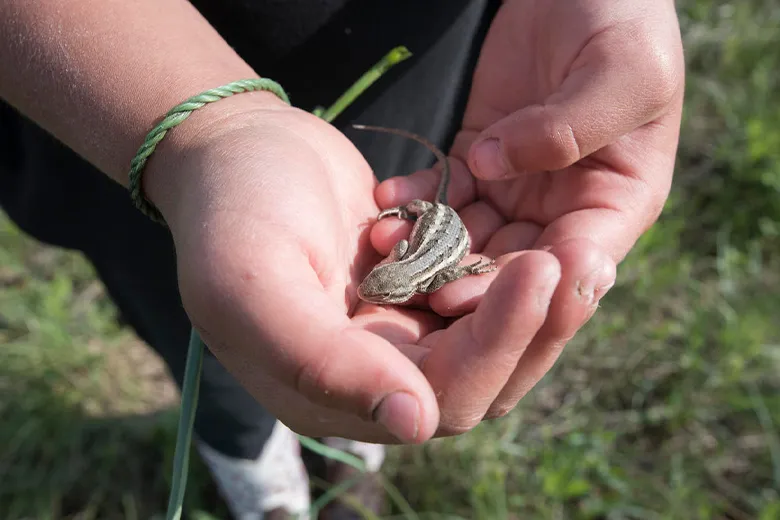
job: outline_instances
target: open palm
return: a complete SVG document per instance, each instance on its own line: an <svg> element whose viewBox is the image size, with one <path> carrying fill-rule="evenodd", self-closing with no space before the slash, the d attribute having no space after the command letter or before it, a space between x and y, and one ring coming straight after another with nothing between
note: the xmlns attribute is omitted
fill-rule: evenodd
<svg viewBox="0 0 780 520"><path fill-rule="evenodd" d="M450 202L459 211L474 240L472 250L497 259L500 266L515 263L532 250L548 250L560 261L561 277L541 328L531 315L525 328L516 325L515 339L498 358L475 342L463 352L435 348L427 353L426 373L445 408L448 399L460 399L492 378L494 392L457 417L442 418L443 427L458 431L472 426L484 417L504 415L549 370L565 344L595 311L599 300L614 282L616 265L658 216L669 191L679 133L683 88L683 63L680 36L673 1L506 0L494 19L481 53L461 129L451 149L453 181L449 194ZM482 294L495 306L491 292L508 291L509 276L501 272L498 284L492 283L496 276L468 277L448 285L427 300L438 314L453 316L484 314ZM439 172L426 169L407 178L390 179L378 187L377 200L383 209L434 195ZM372 242L383 254L410 229L408 222L381 221L372 232ZM550 274L541 261L536 272L529 263L514 287L515 295L539 286L537 279Z"/></svg>

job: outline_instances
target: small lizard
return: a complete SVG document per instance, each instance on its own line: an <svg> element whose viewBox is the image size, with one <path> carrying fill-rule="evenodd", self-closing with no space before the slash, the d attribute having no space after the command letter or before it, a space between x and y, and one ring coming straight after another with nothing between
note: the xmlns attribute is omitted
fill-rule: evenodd
<svg viewBox="0 0 780 520"><path fill-rule="evenodd" d="M469 253L471 244L468 232L456 211L447 204L447 192L451 175L448 159L442 151L421 136L403 130L376 126L352 125L356 129L388 133L406 137L426 146L443 165L441 178L434 202L415 199L405 205L387 209L379 213L377 220L390 216L416 221L408 240L402 239L393 248L389 256L378 263L364 279L358 289L358 296L365 301L377 304L398 304L406 302L416 294L430 294L448 283L469 275L483 274L497 269L494 260L485 261L481 260L467 266L458 266L459 262Z"/></svg>

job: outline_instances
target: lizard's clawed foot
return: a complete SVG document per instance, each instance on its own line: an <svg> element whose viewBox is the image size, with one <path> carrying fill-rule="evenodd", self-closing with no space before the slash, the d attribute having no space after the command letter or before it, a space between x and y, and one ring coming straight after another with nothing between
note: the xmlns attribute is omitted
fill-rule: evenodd
<svg viewBox="0 0 780 520"><path fill-rule="evenodd" d="M398 206L400 207L389 208L385 210L381 211L377 217L377 221L391 216L396 216L401 219L408 220L409 218L409 214L406 206Z"/></svg>
<svg viewBox="0 0 780 520"><path fill-rule="evenodd" d="M483 274L497 270L497 266L494 259L485 260L481 259L476 262L465 267L471 275L476 275Z"/></svg>

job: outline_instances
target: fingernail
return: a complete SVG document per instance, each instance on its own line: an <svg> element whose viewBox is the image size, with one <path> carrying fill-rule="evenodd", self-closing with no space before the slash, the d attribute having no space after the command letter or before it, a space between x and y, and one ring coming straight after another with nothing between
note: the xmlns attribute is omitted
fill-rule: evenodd
<svg viewBox="0 0 780 520"><path fill-rule="evenodd" d="M595 305L611 288L615 282L615 265L609 262L605 262L601 266L579 281L577 289L579 296L586 301L587 305Z"/></svg>
<svg viewBox="0 0 780 520"><path fill-rule="evenodd" d="M484 179L500 179L506 177L509 172L500 147L499 141L494 138L490 138L481 142L476 146L474 155L475 159L475 164L480 177Z"/></svg>
<svg viewBox="0 0 780 520"><path fill-rule="evenodd" d="M381 425L392 435L402 442L412 442L416 440L419 429L419 406L416 398L409 394L404 392L397 392L385 397L375 411L374 415L375 421Z"/></svg>

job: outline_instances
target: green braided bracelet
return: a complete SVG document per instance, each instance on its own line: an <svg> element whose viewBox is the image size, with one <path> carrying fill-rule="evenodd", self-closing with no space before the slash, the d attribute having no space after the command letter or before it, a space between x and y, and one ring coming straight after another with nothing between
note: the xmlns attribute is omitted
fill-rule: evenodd
<svg viewBox="0 0 780 520"><path fill-rule="evenodd" d="M145 198L142 192L142 174L147 161L159 143L165 136L169 130L183 122L195 110L207 104L241 93L255 91L269 91L275 94L286 103L290 104L289 98L281 86L272 80L265 78L239 80L201 93L188 99L170 110L159 124L150 131L132 161L129 176L129 189L132 201L139 210L153 220L164 225L164 218L157 208Z"/></svg>

